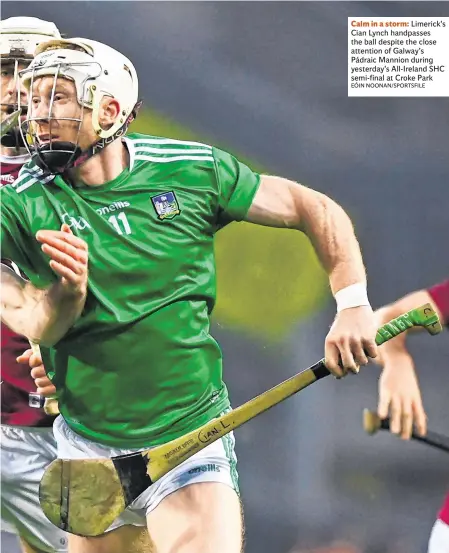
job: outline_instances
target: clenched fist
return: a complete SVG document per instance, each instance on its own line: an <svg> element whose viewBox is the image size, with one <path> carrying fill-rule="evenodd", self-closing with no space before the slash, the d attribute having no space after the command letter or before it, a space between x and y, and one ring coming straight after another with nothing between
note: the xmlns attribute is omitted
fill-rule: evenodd
<svg viewBox="0 0 449 553"><path fill-rule="evenodd" d="M375 358L377 354L377 347L375 340L377 329L372 309L368 306L361 306L342 310L337 315L326 338L325 345L325 364L329 371L339 379L350 371L356 374L361 366L368 364L368 358Z"/></svg>

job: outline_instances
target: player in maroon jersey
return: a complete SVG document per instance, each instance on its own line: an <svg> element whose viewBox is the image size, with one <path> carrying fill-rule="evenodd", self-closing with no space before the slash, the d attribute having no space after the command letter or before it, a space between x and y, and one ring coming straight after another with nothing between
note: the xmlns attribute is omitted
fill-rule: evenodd
<svg viewBox="0 0 449 553"><path fill-rule="evenodd" d="M29 407L29 393L37 391L28 366L17 364L16 359L29 345L26 339L12 332L2 323L1 330L1 475L2 484L1 505L2 529L12 531L19 535L24 553L50 553L67 551L67 536L47 520L40 507L38 497L38 486L45 467L56 457L56 446L52 432L53 418L46 415L42 409ZM36 18L14 17L2 21L0 26L1 78L1 121L26 104L26 91L19 85L18 72L27 67L38 44L52 38L59 38L60 34L54 24ZM9 185L16 179L22 166L29 158L17 125L2 136L0 150L1 174L1 186ZM1 260L17 271L17 267L12 261Z"/></svg>
<svg viewBox="0 0 449 553"><path fill-rule="evenodd" d="M423 406L419 387L412 358L406 347L406 337L405 332L389 342L385 343L379 351L378 359L383 367L379 385L379 396L378 413L381 418L387 417L390 411L391 425L391 431L405 439L410 439L413 424L421 435L426 434L426 416ZM380 325L404 312L422 304L430 302L438 313L442 322L449 328L449 279L429 288L413 292L391 304L379 309L376 313ZM433 527L429 543L428 553L449 553L449 493Z"/></svg>

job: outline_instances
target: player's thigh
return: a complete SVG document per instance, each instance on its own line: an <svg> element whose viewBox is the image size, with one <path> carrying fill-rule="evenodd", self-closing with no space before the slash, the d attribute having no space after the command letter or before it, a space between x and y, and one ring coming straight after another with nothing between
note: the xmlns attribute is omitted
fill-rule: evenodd
<svg viewBox="0 0 449 553"><path fill-rule="evenodd" d="M73 535L69 535L69 553L155 553L150 541L147 530L142 527L128 525L120 527L101 536L87 538Z"/></svg>
<svg viewBox="0 0 449 553"><path fill-rule="evenodd" d="M429 542L428 549L428 553L449 553L449 525L438 519L433 526Z"/></svg>
<svg viewBox="0 0 449 553"><path fill-rule="evenodd" d="M63 553L67 551L67 538L66 534L51 524L42 511L38 498L39 484L45 469L56 457L56 446L51 428L32 428L12 427L1 425L1 436L1 517L21 538L24 550L28 552L54 552Z"/></svg>
<svg viewBox="0 0 449 553"><path fill-rule="evenodd" d="M205 482L188 485L177 490L163 499L156 508L147 515L148 528L156 553L241 553L243 538L243 521L241 503L238 495L232 487L220 482Z"/></svg>

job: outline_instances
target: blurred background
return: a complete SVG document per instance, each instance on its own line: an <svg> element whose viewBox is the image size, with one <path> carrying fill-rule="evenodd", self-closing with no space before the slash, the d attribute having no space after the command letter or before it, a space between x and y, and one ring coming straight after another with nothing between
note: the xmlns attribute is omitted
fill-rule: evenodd
<svg viewBox="0 0 449 553"><path fill-rule="evenodd" d="M132 129L151 134L204 141L226 149L258 170L287 177L322 191L341 203L353 218L368 268L370 301L376 307L414 289L424 287L448 277L449 183L449 98L347 98L347 18L383 16L449 16L449 3L443 2L51 2L2 2L2 18L25 15L51 20L68 36L84 36L105 42L131 58L139 75L145 108ZM449 457L420 444L401 442L388 435L367 436L362 429L362 408L376 406L379 369L372 365L340 382L330 378L320 382L237 431L237 449L247 529L246 553L423 553L435 515L449 487ZM242 223L230 225L216 237L219 295L213 330L224 351L226 380L235 406L322 358L324 339L336 309L326 280L306 240L296 232L265 229ZM417 361L430 429L449 434L449 334L413 337L410 344ZM4 537L2 552L16 553L11 539Z"/></svg>

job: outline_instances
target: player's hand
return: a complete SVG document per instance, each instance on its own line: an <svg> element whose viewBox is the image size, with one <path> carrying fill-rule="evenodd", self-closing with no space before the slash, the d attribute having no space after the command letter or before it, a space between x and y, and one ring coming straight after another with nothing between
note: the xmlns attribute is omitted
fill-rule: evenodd
<svg viewBox="0 0 449 553"><path fill-rule="evenodd" d="M54 397L56 394L56 388L46 374L43 364L31 369L31 375L35 382L36 387L39 394L45 397Z"/></svg>
<svg viewBox="0 0 449 553"><path fill-rule="evenodd" d="M368 306L357 307L345 309L339 312L336 317L326 338L325 345L325 362L326 366L331 373L338 378L346 375L348 371L358 373L360 366L368 364L368 357L373 358L377 356L377 346L375 342L375 338L377 330L372 309Z"/></svg>
<svg viewBox="0 0 449 553"><path fill-rule="evenodd" d="M61 276L61 284L64 290L68 295L85 296L87 292L88 262L88 247L86 242L73 234L69 226L64 223L59 231L49 230L41 230L37 232L36 237L38 241L42 243L42 251L50 257L50 266L57 275Z"/></svg>
<svg viewBox="0 0 449 553"><path fill-rule="evenodd" d="M31 349L28 349L16 359L18 363L27 364L31 367L31 375L35 382L37 390L37 393L46 397L53 397L56 393L56 389L46 374L41 355Z"/></svg>
<svg viewBox="0 0 449 553"><path fill-rule="evenodd" d="M381 419L385 419L390 413L390 431L404 439L410 439L414 424L419 435L425 435L427 431L427 419L422 400L418 382L412 358L407 352L398 352L384 360L385 364L379 380L379 391L378 414Z"/></svg>

